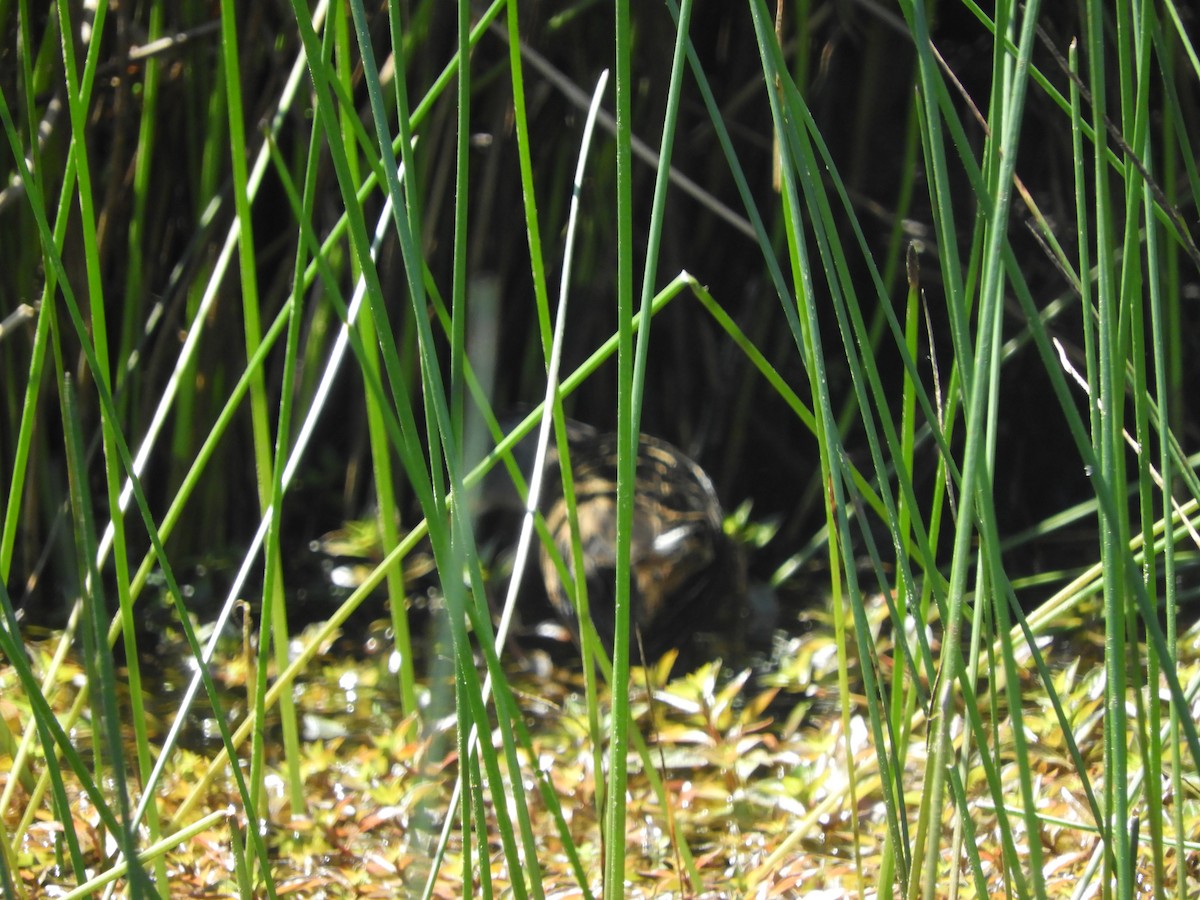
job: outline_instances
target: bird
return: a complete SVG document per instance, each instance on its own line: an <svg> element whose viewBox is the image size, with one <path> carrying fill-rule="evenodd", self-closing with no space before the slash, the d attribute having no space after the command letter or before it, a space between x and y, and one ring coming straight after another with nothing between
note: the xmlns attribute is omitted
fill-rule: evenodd
<svg viewBox="0 0 1200 900"><path fill-rule="evenodd" d="M630 560L630 637L634 658L649 664L674 647L688 660L704 651L697 644L700 635L720 635L724 644L741 632L745 597L745 565L740 546L724 532L724 513L710 478L694 460L665 440L642 433L637 440ZM603 645L611 655L615 626L618 436L569 419L566 424L567 458L573 478L576 514L590 618ZM571 523L561 477L562 460L553 446L547 459L539 507L551 539L540 547L539 563L546 595L559 618L580 638L573 587L575 576ZM519 444L513 454L526 476L531 472L534 449L532 436Z"/></svg>

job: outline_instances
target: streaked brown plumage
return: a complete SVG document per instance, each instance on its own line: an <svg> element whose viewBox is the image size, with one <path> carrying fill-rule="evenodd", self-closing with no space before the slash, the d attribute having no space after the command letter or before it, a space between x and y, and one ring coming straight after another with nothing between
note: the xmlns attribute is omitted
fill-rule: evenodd
<svg viewBox="0 0 1200 900"><path fill-rule="evenodd" d="M741 627L745 589L744 563L739 549L724 532L722 509L711 482L701 467L670 443L642 434L638 445L631 551L631 655L638 660L638 633L649 662L674 646L687 650L696 632L718 632L735 642ZM602 643L611 651L614 626L617 505L617 437L571 421L568 425L568 455L573 476L590 616ZM574 582L570 527L556 452L549 458L540 507L560 558L565 564L568 584ZM552 553L544 546L539 558L547 595L559 615L578 633L574 606Z"/></svg>

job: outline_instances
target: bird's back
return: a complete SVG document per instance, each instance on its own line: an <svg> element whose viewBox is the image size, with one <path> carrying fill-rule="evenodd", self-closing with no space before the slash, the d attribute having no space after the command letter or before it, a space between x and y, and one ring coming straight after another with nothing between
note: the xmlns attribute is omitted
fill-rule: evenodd
<svg viewBox="0 0 1200 900"><path fill-rule="evenodd" d="M744 592L744 567L739 549L724 532L722 509L711 482L700 466L668 442L642 434L638 443L631 548L631 628L638 632L647 657L652 660L669 648L683 646L696 631L736 625ZM616 435L597 433L585 428L571 431L568 452L574 487L590 615L602 641L611 649L614 625L617 505L616 494L618 443ZM571 532L558 469L548 474L541 506L556 548L573 580ZM576 610L551 554L543 547L541 562L547 594L561 617L574 624Z"/></svg>

